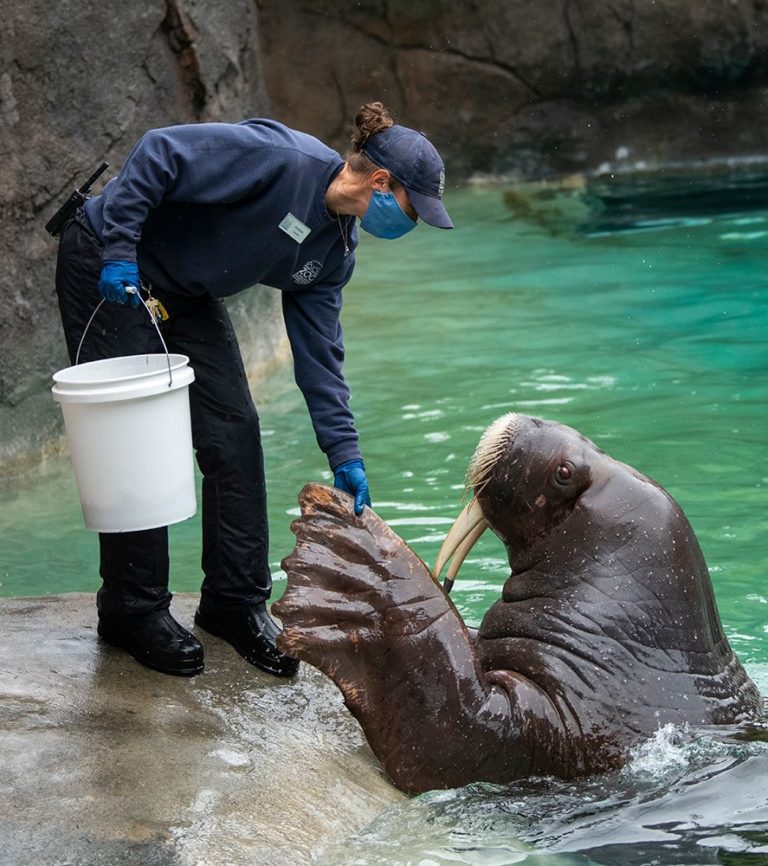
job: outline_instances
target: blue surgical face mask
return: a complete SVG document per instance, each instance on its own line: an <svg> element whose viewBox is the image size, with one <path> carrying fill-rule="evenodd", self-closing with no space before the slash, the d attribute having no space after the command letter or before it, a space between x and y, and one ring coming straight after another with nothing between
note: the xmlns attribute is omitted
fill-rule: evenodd
<svg viewBox="0 0 768 866"><path fill-rule="evenodd" d="M366 212L360 222L362 228L376 237L387 239L399 238L416 227L417 223L402 210L393 192L382 192L374 190Z"/></svg>

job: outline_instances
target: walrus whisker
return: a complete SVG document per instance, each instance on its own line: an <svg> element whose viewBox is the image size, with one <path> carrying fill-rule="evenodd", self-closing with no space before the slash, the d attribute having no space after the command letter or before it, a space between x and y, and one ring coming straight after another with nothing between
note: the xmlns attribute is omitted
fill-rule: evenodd
<svg viewBox="0 0 768 866"><path fill-rule="evenodd" d="M466 476L465 486L469 489L474 489L475 493L479 493L487 483L494 467L518 429L520 416L513 412L504 415L495 420L484 432L470 461Z"/></svg>

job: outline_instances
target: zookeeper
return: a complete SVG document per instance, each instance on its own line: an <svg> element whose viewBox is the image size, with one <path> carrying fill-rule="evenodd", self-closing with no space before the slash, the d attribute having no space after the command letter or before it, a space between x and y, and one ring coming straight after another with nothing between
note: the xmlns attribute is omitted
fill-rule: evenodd
<svg viewBox="0 0 768 866"><path fill-rule="evenodd" d="M167 317L159 325L169 350L189 356L196 378L190 389L193 443L202 476L202 588L194 623L229 642L248 662L275 676L295 675L299 663L275 648L279 628L265 607L271 591L265 481L259 423L235 334L223 299L258 283L280 289L297 384L303 392L319 446L328 458L336 487L353 495L357 514L371 500L343 372L342 290L353 274L358 237L356 221L373 236L394 239L415 228L418 219L442 229L454 227L441 201L445 172L438 152L422 133L396 124L380 102L364 104L353 122L352 151L345 160L317 139L269 119L182 125L148 131L133 147L117 176L78 210L61 231L55 284L71 363L89 318L102 298L117 303L103 304L81 350L81 361L160 351L157 333L138 296L126 288L140 285L161 303ZM162 673L191 676L204 670L203 646L170 612L168 533L166 527L135 532L99 534L101 586L97 596L99 637ZM162 454L162 430L157 430L157 449Z"/></svg>

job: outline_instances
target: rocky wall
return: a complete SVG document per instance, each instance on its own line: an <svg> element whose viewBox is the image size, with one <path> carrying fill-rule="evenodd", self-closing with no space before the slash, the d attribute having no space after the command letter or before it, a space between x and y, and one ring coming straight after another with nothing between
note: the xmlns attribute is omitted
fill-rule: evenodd
<svg viewBox="0 0 768 866"><path fill-rule="evenodd" d="M236 119L269 111L260 69L256 10L250 0L147 0L86 2L65 0L50 4L41 0L0 0L0 212L3 228L0 245L0 476L23 471L60 442L60 411L50 398L50 373L68 364L53 287L56 241L44 232L44 224L73 188L81 182L104 160L111 164L102 181L111 178L135 140L150 127L210 119ZM276 292L261 289L238 303L239 310L270 323L279 320ZM253 363L265 360L251 352Z"/></svg>
<svg viewBox="0 0 768 866"><path fill-rule="evenodd" d="M618 165L762 154L768 109L765 86L768 69L768 4L763 0L454 0L359 0L353 4L323 0L258 0L263 69L272 104L286 121L306 129L344 149L349 123L360 102L380 97L405 123L423 129L435 140L446 159L449 182L484 173L536 178L593 170L604 163Z"/></svg>
<svg viewBox="0 0 768 866"><path fill-rule="evenodd" d="M383 99L403 123L428 131L446 159L449 185L483 175L525 179L683 163L731 160L764 155L764 130L768 124L768 0L355 0L152 0L44 3L40 0L0 0L0 346L0 476L24 470L59 441L60 416L48 393L51 373L66 363L53 290L55 243L42 229L60 200L103 159L111 163L109 178L140 133L156 125L267 114L316 135L344 152L354 111L364 100ZM265 364L282 344L277 293L261 289L237 299L236 310L249 324L244 347L250 366Z"/></svg>

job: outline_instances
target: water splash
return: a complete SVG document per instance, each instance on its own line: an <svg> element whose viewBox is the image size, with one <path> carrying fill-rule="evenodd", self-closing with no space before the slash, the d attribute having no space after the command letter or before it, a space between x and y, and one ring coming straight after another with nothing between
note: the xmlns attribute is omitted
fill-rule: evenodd
<svg viewBox="0 0 768 866"><path fill-rule="evenodd" d="M768 743L719 739L681 726L666 725L633 751L631 761L617 773L571 782L554 779L531 779L509 786L474 784L460 789L428 793L386 811L354 839L317 855L318 866L498 866L525 862L535 866L657 866L720 864L743 866L768 863L768 791L763 781L768 773Z"/></svg>
<svg viewBox="0 0 768 866"><path fill-rule="evenodd" d="M640 778L647 778L652 781L666 781L689 766L690 756L682 744L684 739L691 739L688 725L678 726L668 723L658 730L652 738L631 750L631 762L620 772L625 776Z"/></svg>

